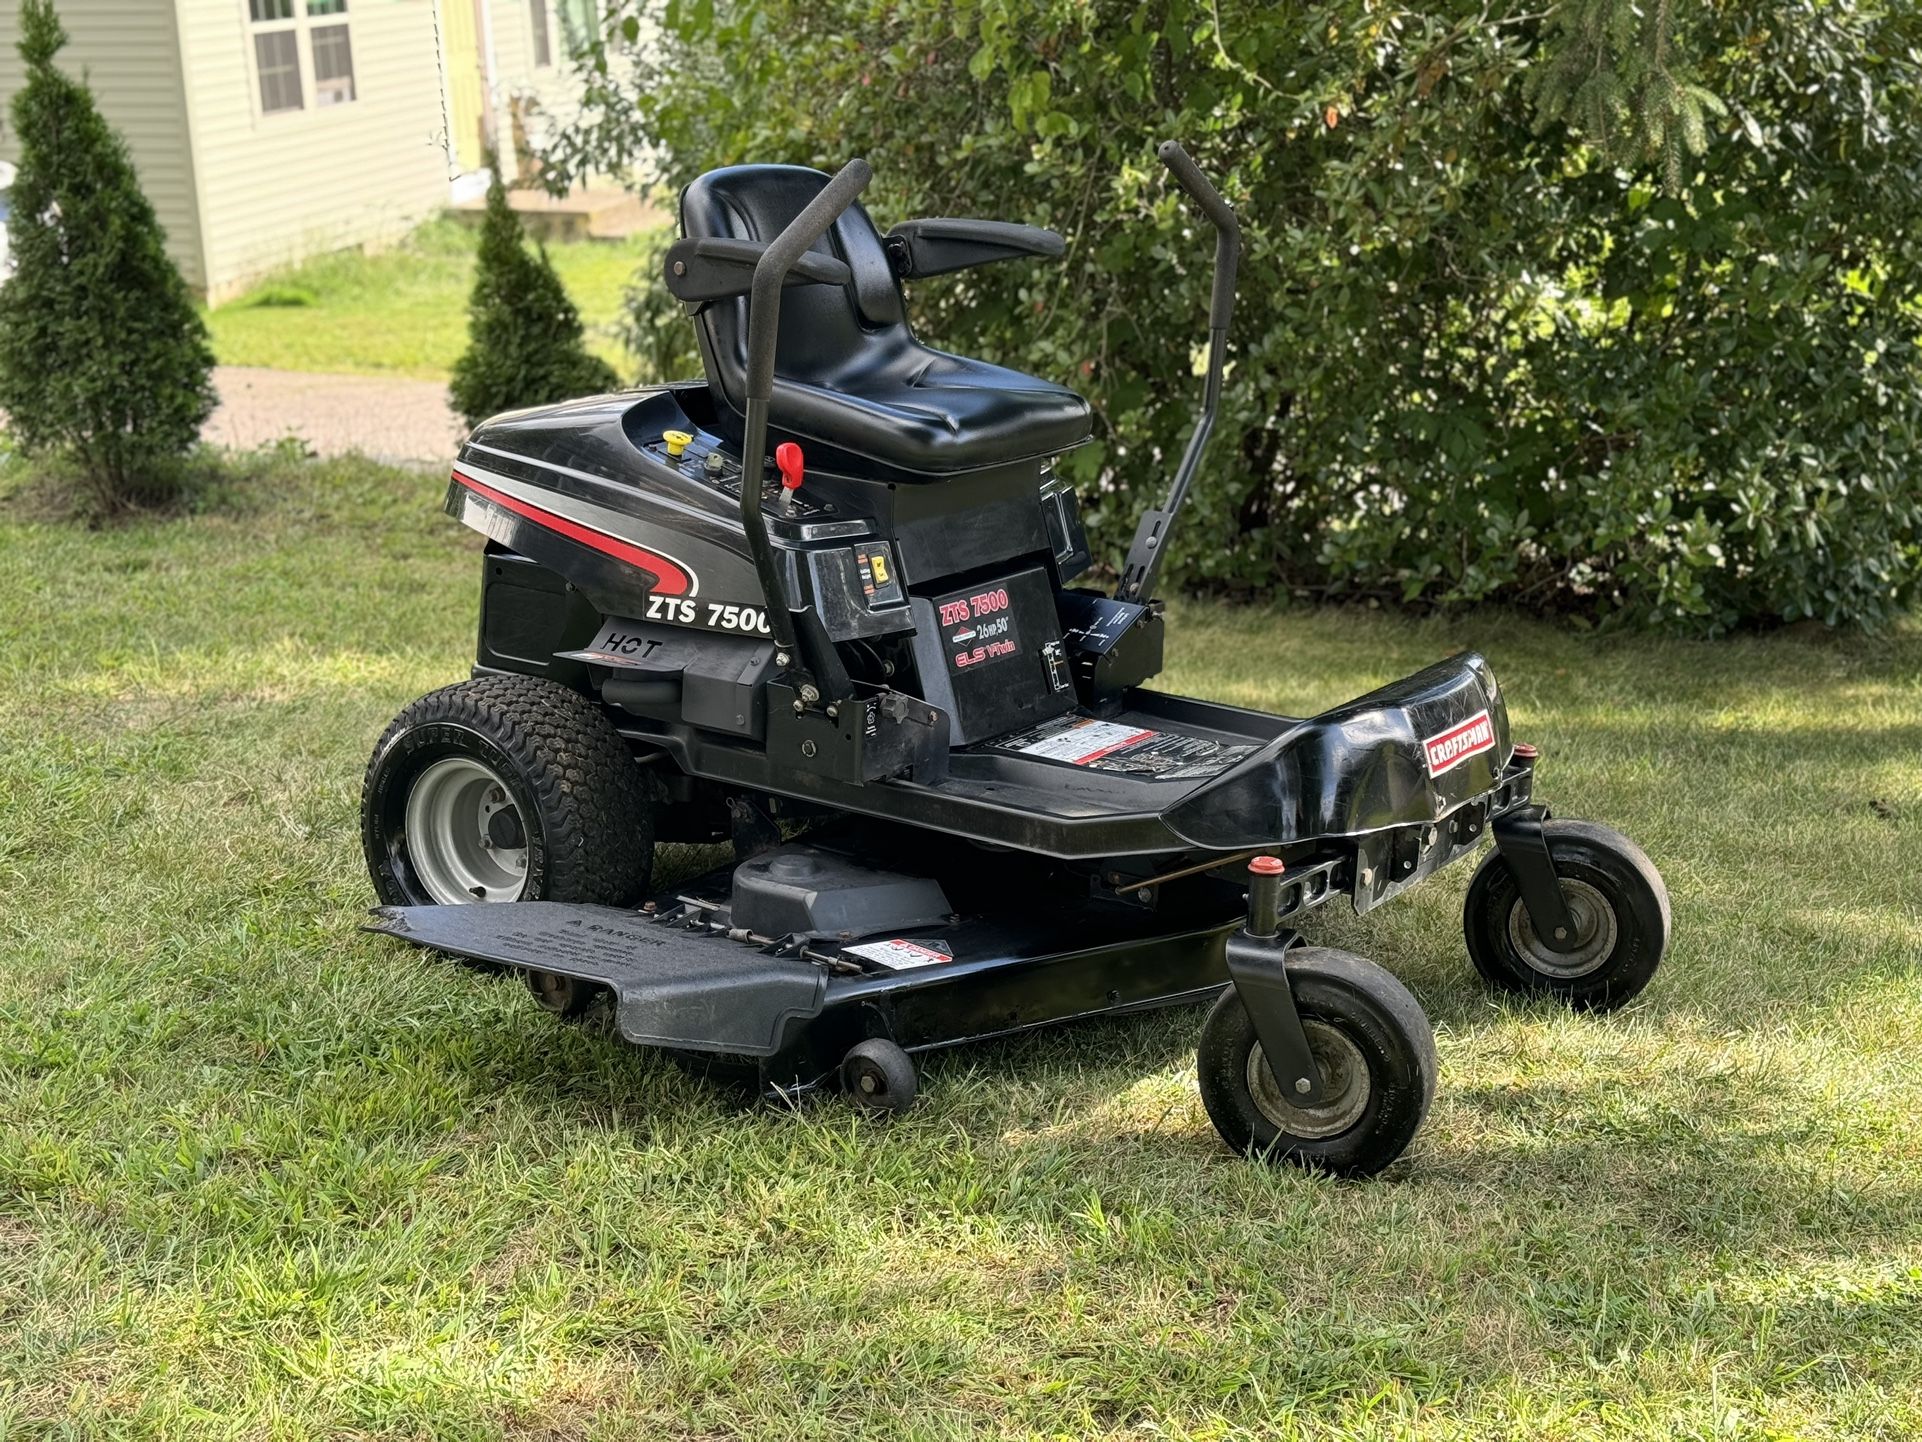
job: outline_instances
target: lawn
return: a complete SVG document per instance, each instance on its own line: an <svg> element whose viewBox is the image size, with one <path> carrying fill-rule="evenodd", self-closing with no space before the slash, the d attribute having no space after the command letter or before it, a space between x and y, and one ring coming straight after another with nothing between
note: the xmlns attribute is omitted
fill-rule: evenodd
<svg viewBox="0 0 1922 1442"><path fill-rule="evenodd" d="M450 219L424 225L399 246L370 255L352 250L318 257L278 276L207 314L214 347L220 363L310 372L390 374L444 380L466 345L467 305L472 282L478 231ZM628 376L635 366L614 330L624 290L651 253L649 238L642 236L619 242L582 241L548 246L548 252L589 333L590 347Z"/></svg>
<svg viewBox="0 0 1922 1442"><path fill-rule="evenodd" d="M1438 1104L1407 1158L1374 1184L1346 1184L1235 1159L1218 1145L1193 1089L1193 1011L1085 1026L932 1058L917 1111L891 1125L860 1120L833 1098L745 1111L657 1057L539 1015L523 991L365 935L355 803L366 750L393 710L461 672L472 641L476 539L438 515L440 481L346 462L284 469L253 488L249 512L85 530L0 507L0 1436L887 1439L989 1435L1161 1438L1908 1438L1922 1432L1922 909L1922 636L1686 642L1585 635L1497 614L1413 621L1355 611L1176 609L1170 687L1245 704L1321 708L1469 643L1491 655L1523 735L1543 747L1540 791L1565 814L1609 819L1637 837L1668 875L1678 938L1667 969L1629 1011L1601 1020L1488 997L1462 956L1459 867L1366 920L1326 914L1314 932L1395 966L1435 1018L1442 1066Z"/></svg>

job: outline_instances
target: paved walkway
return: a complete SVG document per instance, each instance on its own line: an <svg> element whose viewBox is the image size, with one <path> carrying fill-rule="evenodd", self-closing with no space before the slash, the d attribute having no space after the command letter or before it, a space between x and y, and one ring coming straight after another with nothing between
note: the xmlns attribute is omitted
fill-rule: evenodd
<svg viewBox="0 0 1922 1442"><path fill-rule="evenodd" d="M386 462L440 467L450 462L465 429L449 409L444 383L388 377L300 373L259 368L218 366L214 379L222 403L202 432L210 443L245 450L273 443L289 435L298 436L320 455L333 456L355 451Z"/></svg>

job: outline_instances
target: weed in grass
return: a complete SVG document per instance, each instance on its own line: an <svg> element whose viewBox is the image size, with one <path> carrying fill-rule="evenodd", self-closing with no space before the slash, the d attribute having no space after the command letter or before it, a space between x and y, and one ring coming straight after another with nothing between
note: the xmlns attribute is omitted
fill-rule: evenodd
<svg viewBox="0 0 1922 1442"><path fill-rule="evenodd" d="M1922 1432L1922 915L1912 871L1922 813L1922 633L1882 641L1745 638L1715 644L1578 635L1499 614L1410 622L1367 613L1174 607L1171 689L1301 712L1333 704L1469 643L1488 651L1556 809L1622 825L1663 865L1675 899L1676 952L1648 993L1606 1020L1488 997L1463 959L1460 867L1365 919L1319 914L1313 938L1373 955L1406 977L1437 1022L1443 1077L1435 1111L1405 1164L1368 1186L1247 1165L1219 1148L1193 1090L1197 1013L1173 1012L1029 1035L928 1059L922 1107L887 1125L860 1120L831 1098L759 1108L588 1026L556 1026L519 989L362 934L356 796L367 748L395 709L462 672L472 643L476 543L439 515L436 477L280 457L249 491L255 508L85 530L0 510L0 1434L454 1437L1885 1438Z"/></svg>

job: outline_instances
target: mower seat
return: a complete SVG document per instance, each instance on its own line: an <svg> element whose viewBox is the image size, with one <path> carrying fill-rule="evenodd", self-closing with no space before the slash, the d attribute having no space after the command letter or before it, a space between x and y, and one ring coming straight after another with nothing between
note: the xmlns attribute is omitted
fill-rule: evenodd
<svg viewBox="0 0 1922 1442"><path fill-rule="evenodd" d="M784 289L770 417L771 439L792 436L913 475L942 475L1046 457L1078 444L1090 435L1089 405L1079 396L1060 386L1009 369L923 347L908 328L900 285L876 229L858 202L842 215L814 249L845 262L852 274L848 285L801 284ZM812 168L748 164L709 172L690 184L681 196L681 230L686 237L772 241L830 179ZM748 299L740 297L705 302L694 319L720 428L740 438L746 383ZM811 452L810 461L834 460Z"/></svg>

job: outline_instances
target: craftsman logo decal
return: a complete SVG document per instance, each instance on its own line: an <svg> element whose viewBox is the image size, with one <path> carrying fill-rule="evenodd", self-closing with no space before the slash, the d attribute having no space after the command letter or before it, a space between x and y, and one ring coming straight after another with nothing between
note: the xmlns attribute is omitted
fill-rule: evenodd
<svg viewBox="0 0 1922 1442"><path fill-rule="evenodd" d="M1495 744L1492 722L1488 712L1484 710L1462 723L1439 735L1424 741L1427 768L1431 777L1438 777L1475 755L1492 749Z"/></svg>
<svg viewBox="0 0 1922 1442"><path fill-rule="evenodd" d="M653 593L661 597L690 597L699 593L699 580L693 571L670 556L627 539L601 523L624 520L618 513L553 491L525 486L506 477L489 474L485 482L462 468L453 470L452 480L470 493L532 523L644 571L654 578Z"/></svg>

